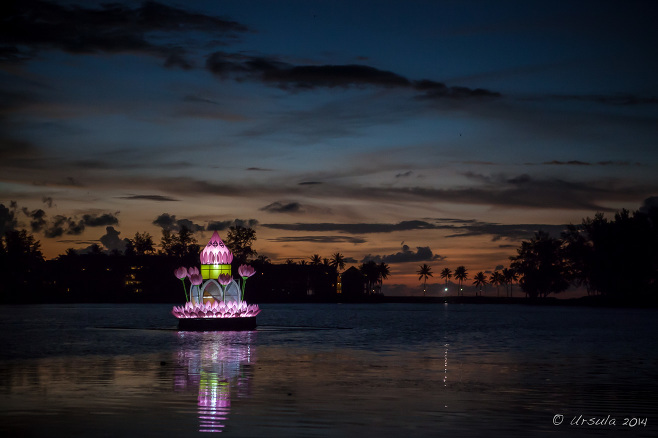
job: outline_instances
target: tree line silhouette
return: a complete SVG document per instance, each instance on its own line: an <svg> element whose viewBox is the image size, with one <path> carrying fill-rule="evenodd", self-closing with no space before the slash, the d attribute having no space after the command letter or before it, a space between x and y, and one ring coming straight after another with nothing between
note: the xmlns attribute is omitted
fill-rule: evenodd
<svg viewBox="0 0 658 438"><path fill-rule="evenodd" d="M510 267L495 271L487 278L484 272L478 272L472 280L480 296L487 284L495 285L500 296L499 286L505 285L507 297L512 297L512 286L517 282L527 298L543 298L563 292L571 286L584 287L588 296L601 296L612 302L625 303L658 304L658 207L646 207L631 213L625 209L615 214L613 219L609 220L602 213L598 213L592 218L587 217L578 225L569 225L560 237L553 237L543 231L537 231L530 240L522 242L515 256L510 257ZM453 270L445 267L440 274L448 292L449 280L454 277L457 281L457 295L463 295L463 282L468 279L467 269L462 265ZM417 272L423 283L423 291L425 295L427 279L433 276L430 265L422 264Z"/></svg>
<svg viewBox="0 0 658 438"><path fill-rule="evenodd" d="M481 271L475 274L472 284L476 287L476 294L481 296L486 285L490 284L497 286L497 296L500 296L499 286L504 285L506 289L506 296L512 297L512 286L518 279L517 272L513 269L509 268L505 268L500 271L496 270L487 277L485 273ZM454 271L446 266L440 273L440 278L445 280L445 284L444 293L449 294L449 280L454 277L457 281L457 296L463 296L463 286L465 281L469 279L467 268L463 265L457 267ZM419 279L423 281L423 295L426 296L427 288L427 281L429 277L433 277L432 267L426 264L420 265L417 272Z"/></svg>
<svg viewBox="0 0 658 438"><path fill-rule="evenodd" d="M182 227L177 231L163 230L158 249L152 236L146 232L138 232L126 242L125 250L105 252L99 244L93 244L83 254L71 248L53 260L44 260L39 242L25 230L9 230L0 240L0 274L4 278L0 285L0 303L54 302L179 302L184 298L173 272L176 268L198 266L201 248L190 229ZM257 236L252 228L236 226L229 228L225 242L234 255L232 267L234 273L241 264L250 263L259 271L251 280L245 298L252 302L287 301L337 301L339 292L346 301L364 299L370 296L380 296L382 283L390 274L389 266L384 263L367 262L345 274L346 284L342 285L342 271L345 267L345 257L339 252L332 254L331 258L323 258L317 254L296 263L290 259L283 264L272 264L266 256L260 255L252 248Z"/></svg>
<svg viewBox="0 0 658 438"><path fill-rule="evenodd" d="M530 239L521 243L515 256L510 257L510 266L492 273L478 272L471 278L477 295L482 295L488 285L495 286L498 297L503 286L507 297L513 296L512 286L517 283L527 298L543 298L561 293L571 286L583 287L588 295L605 297L618 302L656 303L658 294L658 208L645 208L632 212L621 210L610 220L600 213L591 218L587 217L578 225L569 225L560 237L553 237L540 230ZM52 260L44 260L39 242L28 231L11 229L0 238L0 300L5 303L22 302L181 302L180 290L172 273L178 266L198 266L200 248L191 230L181 227L179 231L163 230L158 250L151 234L136 232L132 239L127 239L125 252L104 252L99 245L92 245L84 255L72 249ZM258 271L251 281L245 298L254 302L301 300L319 301L356 300L382 295L382 283L391 275L388 264L368 261L344 271L346 258L338 251L326 259L317 254L298 262L288 259L284 264L272 264L266 256L260 255L254 250L255 230L247 227L230 227L225 242L234 254L234 272L240 264L251 263ZM453 270L445 266L439 274L449 294L450 279L456 280L456 296L463 296L464 284L471 279L465 266L458 266ZM417 271L426 296L428 279L433 276L431 265L422 264Z"/></svg>

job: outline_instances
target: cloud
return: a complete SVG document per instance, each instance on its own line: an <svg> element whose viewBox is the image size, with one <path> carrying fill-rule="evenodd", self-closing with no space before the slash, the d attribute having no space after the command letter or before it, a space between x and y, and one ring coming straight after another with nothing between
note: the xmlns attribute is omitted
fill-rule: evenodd
<svg viewBox="0 0 658 438"><path fill-rule="evenodd" d="M63 234L74 235L81 235L85 228L85 223L81 220L77 220L73 218L61 215L55 215L49 222L43 231L46 238L54 238L62 236Z"/></svg>
<svg viewBox="0 0 658 438"><path fill-rule="evenodd" d="M639 211L642 213L649 214L649 213L658 211L658 196L651 196L643 201L642 205L640 206Z"/></svg>
<svg viewBox="0 0 658 438"><path fill-rule="evenodd" d="M470 187L443 188L421 187L400 187L372 188L367 191L371 198L394 199L398 198L430 200L434 202L445 202L463 204L488 205L498 207L589 210L587 211L615 211L615 209L601 204L606 201L618 201L644 197L657 188L651 185L628 185L617 179L603 179L596 181L571 181L559 178L540 178L526 174L512 176L498 175L486 175L471 173L462 174L478 185Z"/></svg>
<svg viewBox="0 0 658 438"><path fill-rule="evenodd" d="M272 169L266 168L254 167L250 167L245 170L250 171L272 171Z"/></svg>
<svg viewBox="0 0 658 438"><path fill-rule="evenodd" d="M453 86L449 87L442 83L424 79L426 80L414 81L413 88L424 93L418 96L418 98L423 99L454 99L477 98L492 98L501 97L500 93L480 88L473 89L461 86Z"/></svg>
<svg viewBox="0 0 658 438"><path fill-rule="evenodd" d="M603 166L618 165L616 166L642 165L639 163L633 163L626 161L607 161L589 162L577 160L563 161L557 160L553 160L540 163L543 165L561 165L584 166L592 166L596 165ZM539 163L523 163L526 165L535 165Z"/></svg>
<svg viewBox="0 0 658 438"><path fill-rule="evenodd" d="M59 237L65 234L70 235L78 235L82 233L87 226L94 227L109 225L115 225L119 222L116 214L106 213L100 215L94 214L84 214L81 219L76 216L70 217L62 215L55 215L50 219L44 210L40 209L32 210L24 207L20 210L30 221L30 227L33 232L43 232L46 238L54 238ZM52 198L46 198L43 202L52 202Z"/></svg>
<svg viewBox="0 0 658 438"><path fill-rule="evenodd" d="M302 212L301 205L300 203L296 202L283 203L278 201L267 205L267 206L260 208L260 210L272 213L297 213Z"/></svg>
<svg viewBox="0 0 658 438"><path fill-rule="evenodd" d="M204 231L205 227L201 225L195 223L188 219L177 219L175 215L171 215L167 213L163 213L151 223L160 227L164 230L174 231L178 232L184 227L193 232Z"/></svg>
<svg viewBox="0 0 658 438"><path fill-rule="evenodd" d="M492 235L492 241L497 241L501 239L518 240L527 239L533 236L537 231L541 230L546 232L555 237L559 237L562 231L566 229L567 225L543 224L501 224L493 223L477 222L470 225L464 225L452 228L453 233L445 236L447 238L488 235Z"/></svg>
<svg viewBox="0 0 658 438"><path fill-rule="evenodd" d="M233 75L240 79L249 78L273 84L282 89L313 89L319 87L333 88L338 87L361 87L370 85L384 87L407 87L411 85L409 80L395 73L360 64L332 65L292 65L273 58L235 54L218 51L209 55L206 61L206 68L212 73L223 79Z"/></svg>
<svg viewBox="0 0 658 438"><path fill-rule="evenodd" d="M255 56L218 51L209 55L206 60L206 69L221 79L234 78L239 81L250 79L273 85L285 90L310 90L318 88L362 88L370 86L384 88L407 88L422 92L419 98L426 99L455 99L500 97L500 93L494 92L480 88L473 89L460 86L449 87L442 83L426 79L414 81L396 73L361 64L315 65L293 65L271 57Z"/></svg>
<svg viewBox="0 0 658 438"><path fill-rule="evenodd" d="M39 232L43 230L47 223L46 214L44 210L38 209L31 211L24 207L21 210L25 216L27 216L30 220L30 225L32 232Z"/></svg>
<svg viewBox="0 0 658 438"><path fill-rule="evenodd" d="M298 231L313 231L322 232L335 231L350 234L387 233L397 231L404 231L422 229L435 229L439 227L427 222L416 220L410 221L403 221L396 224L368 223L353 223L349 224L341 223L305 223L283 224L263 224L264 227L275 229Z"/></svg>
<svg viewBox="0 0 658 438"><path fill-rule="evenodd" d="M4 236L5 232L12 231L17 227L17 220L14 211L3 204L0 204L0 237Z"/></svg>
<svg viewBox="0 0 658 438"><path fill-rule="evenodd" d="M184 51L181 47L184 41L160 43L162 34L186 34L188 39L192 39L195 32L210 34L217 38L230 38L248 30L245 26L237 22L207 15L191 12L152 1L145 2L135 8L117 3L107 3L98 8L90 8L78 5L72 6L37 0L25 0L12 3L3 13L3 28L0 34L0 43L3 47L1 54L6 61L17 61L31 58L39 51L56 49L71 53L128 53L141 52L165 58L165 65L169 67L180 67L186 69L191 67L183 56Z"/></svg>
<svg viewBox="0 0 658 438"><path fill-rule="evenodd" d="M606 105L621 106L653 105L658 104L658 97L654 96L639 96L632 94L618 94L616 95L552 95L547 98L551 99L565 101L573 101L592 102Z"/></svg>
<svg viewBox="0 0 658 438"><path fill-rule="evenodd" d="M231 227L235 227L254 228L259 222L255 219L233 219L235 220L221 221L213 221L208 224L207 229L209 231L221 231L229 229Z"/></svg>
<svg viewBox="0 0 658 438"><path fill-rule="evenodd" d="M559 236L562 231L566 229L566 225L546 224L503 224L483 222L472 219L442 218L428 220L414 220L404 221L392 224L372 223L304 223L282 224L262 224L267 228L291 231L308 232L337 232L351 234L389 233L401 231L422 230L444 230L449 232L445 237L450 238L487 235L492 236L492 241L497 241L501 239L518 240L531 238L537 230L543 230L554 236Z"/></svg>
<svg viewBox="0 0 658 438"><path fill-rule="evenodd" d="M348 243L359 244L367 242L365 239L357 237L343 236L301 236L287 237L285 236L276 238L268 239L269 241L281 243L300 242L325 243Z"/></svg>
<svg viewBox="0 0 658 438"><path fill-rule="evenodd" d="M129 195L131 196L118 197L118 199L135 200L147 200L161 202L172 202L179 201L179 199L167 196L159 195Z"/></svg>
<svg viewBox="0 0 658 438"><path fill-rule="evenodd" d="M82 218L84 225L92 227L104 226L109 225L116 225L119 221L115 214L106 213L99 216L95 214L85 214Z"/></svg>
<svg viewBox="0 0 658 438"><path fill-rule="evenodd" d="M42 200L42 202L46 204L49 208L52 208L54 202L52 197L43 197Z"/></svg>
<svg viewBox="0 0 658 438"><path fill-rule="evenodd" d="M434 261L440 261L445 259L445 257L433 253L429 246L425 247L416 247L416 251L411 250L409 246L402 244L402 250L396 253L388 255L376 255L374 256L369 254L361 261L364 263L369 261L373 261L377 263L402 263L411 262Z"/></svg>
<svg viewBox="0 0 658 438"><path fill-rule="evenodd" d="M125 251L127 240L119 238L120 232L116 230L111 225L106 228L106 234L100 237L100 242L110 251L117 250L121 252Z"/></svg>

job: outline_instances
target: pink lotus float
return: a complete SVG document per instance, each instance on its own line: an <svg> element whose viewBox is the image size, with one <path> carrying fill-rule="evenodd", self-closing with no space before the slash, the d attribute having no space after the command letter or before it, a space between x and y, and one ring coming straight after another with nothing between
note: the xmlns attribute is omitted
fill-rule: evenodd
<svg viewBox="0 0 658 438"><path fill-rule="evenodd" d="M239 285L231 274L231 263L234 257L215 231L200 256L201 268L192 267L188 268L180 267L174 271L174 275L182 281L186 299L186 305L173 307L172 314L178 318L180 330L249 330L256 328L256 316L260 311L258 305L249 305L244 300L245 287L247 279L255 274L255 269L248 265L241 265L238 270L240 276ZM189 297L186 286L186 278L190 281Z"/></svg>
<svg viewBox="0 0 658 438"><path fill-rule="evenodd" d="M215 302L204 304L195 304L188 302L183 306L179 307L175 305L172 311L173 315L180 319L185 318L229 318L254 317L260 313L258 305L254 304L250 305L245 302Z"/></svg>

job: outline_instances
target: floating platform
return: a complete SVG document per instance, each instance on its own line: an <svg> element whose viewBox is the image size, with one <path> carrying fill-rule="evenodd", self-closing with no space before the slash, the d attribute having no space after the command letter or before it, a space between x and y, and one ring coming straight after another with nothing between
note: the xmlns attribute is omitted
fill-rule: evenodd
<svg viewBox="0 0 658 438"><path fill-rule="evenodd" d="M219 318L180 318L178 321L178 329L181 331L240 331L255 330L257 325L255 316L251 317Z"/></svg>

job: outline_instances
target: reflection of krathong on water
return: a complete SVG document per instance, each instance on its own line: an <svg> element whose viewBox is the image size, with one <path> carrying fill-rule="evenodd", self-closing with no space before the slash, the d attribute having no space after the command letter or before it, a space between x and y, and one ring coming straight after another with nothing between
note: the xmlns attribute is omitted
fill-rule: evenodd
<svg viewBox="0 0 658 438"><path fill-rule="evenodd" d="M202 333L178 332L181 343L178 360L179 367L176 372L174 388L178 391L198 391L198 415L200 432L222 432L229 417L232 398L243 398L249 396L251 375L250 368L255 360L251 345L256 332L248 331L244 332Z"/></svg>
<svg viewBox="0 0 658 438"><path fill-rule="evenodd" d="M260 311L258 305L245 303L244 298L245 287L247 279L255 274L255 269L248 265L241 265L238 269L240 285L233 277L231 271L232 254L215 231L210 240L200 255L201 269L194 267L189 268L181 267L175 270L174 274L182 281L187 302L182 306L174 306L171 313L178 318L180 330L249 330L256 328L256 316ZM186 278L190 283L190 292L188 297L186 285Z"/></svg>

